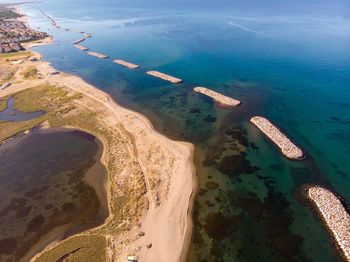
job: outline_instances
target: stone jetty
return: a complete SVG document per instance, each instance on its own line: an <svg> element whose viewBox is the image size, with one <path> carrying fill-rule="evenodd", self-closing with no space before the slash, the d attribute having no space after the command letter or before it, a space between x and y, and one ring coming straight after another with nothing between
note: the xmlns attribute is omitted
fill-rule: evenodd
<svg viewBox="0 0 350 262"><path fill-rule="evenodd" d="M224 95L220 93L214 91L210 89L203 87L195 87L193 90L196 92L203 94L212 98L221 104L229 106L237 106L241 104L241 102L230 97Z"/></svg>
<svg viewBox="0 0 350 262"><path fill-rule="evenodd" d="M77 44L85 40L85 38L82 38L77 40L71 43L76 44Z"/></svg>
<svg viewBox="0 0 350 262"><path fill-rule="evenodd" d="M168 81L172 83L178 83L182 82L182 79L177 78L160 72L156 71L148 71L147 74L164 80Z"/></svg>
<svg viewBox="0 0 350 262"><path fill-rule="evenodd" d="M127 62L123 60L119 60L121 59L117 60L114 60L113 62L127 67L131 69L135 69L140 68L140 66L129 62Z"/></svg>
<svg viewBox="0 0 350 262"><path fill-rule="evenodd" d="M73 46L83 51L89 50L90 49L81 45L75 45Z"/></svg>
<svg viewBox="0 0 350 262"><path fill-rule="evenodd" d="M91 34L87 33L84 33L84 36L87 37L91 37Z"/></svg>
<svg viewBox="0 0 350 262"><path fill-rule="evenodd" d="M79 33L83 34L84 32L83 31L75 30L71 30L69 31Z"/></svg>
<svg viewBox="0 0 350 262"><path fill-rule="evenodd" d="M322 187L318 186L313 186L307 189L307 195L311 200L318 210L320 215L331 232L338 245L347 261L350 261L350 217L340 200L330 191Z"/></svg>
<svg viewBox="0 0 350 262"><path fill-rule="evenodd" d="M249 120L256 126L271 140L279 147L282 153L282 154L291 159L296 160L300 160L304 158L305 156L304 152L298 147L285 135L275 126L268 120L266 118L258 116L254 116Z"/></svg>
<svg viewBox="0 0 350 262"><path fill-rule="evenodd" d="M101 54L94 52L89 52L86 54L88 54L92 56L99 57L97 58L105 59L109 57L106 55Z"/></svg>
<svg viewBox="0 0 350 262"><path fill-rule="evenodd" d="M41 10L39 11L50 20L52 25L58 29L65 31L69 31L69 29L62 27L57 25L55 21L52 17L48 15L44 12Z"/></svg>

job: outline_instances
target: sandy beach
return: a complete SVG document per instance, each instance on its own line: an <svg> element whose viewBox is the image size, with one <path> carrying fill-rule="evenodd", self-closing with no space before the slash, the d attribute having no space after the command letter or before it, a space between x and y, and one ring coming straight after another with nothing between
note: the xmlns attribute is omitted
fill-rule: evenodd
<svg viewBox="0 0 350 262"><path fill-rule="evenodd" d="M160 157L167 161L174 161L172 165L164 165L170 169L164 169L162 173L157 174L157 178L165 182L164 187L168 187L168 193L163 192L164 195L157 196L158 192L152 192L149 185L149 209L142 225L141 231L145 232L145 236L129 246L128 247L121 243L116 249L122 250L120 259L125 258L128 253L133 253L140 257L139 261L179 261L186 256L181 253L187 248L183 245L190 236L191 231L190 227L191 213L189 207L194 186L194 168L192 162L192 158L193 146L187 143L173 141L162 135L157 133L147 118L135 112L128 110L117 105L109 95L85 82L79 78L62 72L58 75L50 75L45 78L49 83L59 85L64 85L89 97L98 103L111 113L111 117L108 120L110 125L122 125L125 129L133 137L138 157L138 161L147 180L154 179L152 169L159 164L159 159L152 159L153 156L149 154L152 148L163 151ZM42 62L37 67L42 74L46 75L51 71L56 70L46 62ZM152 248L148 249L144 247L152 242ZM156 199L160 196L160 203L158 204ZM139 253L137 251L139 247L142 247ZM146 184L150 184L149 180Z"/></svg>
<svg viewBox="0 0 350 262"><path fill-rule="evenodd" d="M49 63L42 60L39 53L33 52L31 58L35 57L38 61L24 61L19 67L18 72L29 66L35 66L42 78L15 82L10 87L0 91L0 98L23 90L45 84L64 86L72 91L82 93L84 97L82 106L104 113L104 123L112 129L123 130L133 144L130 155L135 158L142 171L146 183L148 203L148 209L142 219L142 223L139 227L135 224L128 232L123 232L116 238L108 239L113 243L112 247L108 247L109 253L109 260L124 261L127 254L137 255L139 261L185 261L192 229L191 204L196 185L195 178L195 169L193 163L193 145L184 142L174 141L156 132L149 120L142 115L122 107L115 103L111 97L106 93L87 83L81 78L62 72L51 76L50 72L57 71ZM35 46L53 43L52 37L23 45L27 50ZM125 242L125 235L129 238L134 237L135 241ZM105 153L102 157L104 163L108 163ZM137 237L140 231L144 232L142 237ZM55 243L48 246L52 248L60 243ZM120 176L128 176L121 172Z"/></svg>

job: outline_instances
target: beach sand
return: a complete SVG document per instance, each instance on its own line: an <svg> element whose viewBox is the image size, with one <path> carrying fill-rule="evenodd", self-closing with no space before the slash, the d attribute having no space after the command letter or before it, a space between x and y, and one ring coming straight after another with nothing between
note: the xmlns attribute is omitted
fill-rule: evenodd
<svg viewBox="0 0 350 262"><path fill-rule="evenodd" d="M142 226L135 225L130 231L121 233L118 239L113 239L113 250L110 250L111 256L116 261L124 261L127 254L137 255L140 261L185 261L192 229L191 206L194 190L196 186L193 159L194 148L192 144L172 140L156 132L149 120L140 114L124 108L115 103L111 97L106 93L87 83L80 78L63 72L55 75L48 74L56 70L48 62L42 61L39 53L33 52L38 62L26 61L20 65L20 70L34 64L43 79L27 80L12 84L9 88L0 91L0 97L6 96L16 92L44 84L51 84L59 86L64 86L74 91L83 93L89 102L83 106L92 107L105 113L104 122L112 128L121 127L133 142L134 146L134 156L141 168L145 178L149 203L149 207L145 215L142 219ZM46 39L24 45L26 49L39 45L49 44L53 42L51 36ZM129 238L134 235L136 240L126 244L123 240L126 233ZM144 236L136 238L140 231L144 232ZM145 247L152 243L152 248Z"/></svg>
<svg viewBox="0 0 350 262"><path fill-rule="evenodd" d="M64 85L76 91L80 92L93 99L112 114L108 121L111 126L122 125L125 129L133 138L137 152L138 161L146 178L146 186L148 183L149 205L149 209L140 230L145 232L145 236L129 246L122 244L116 246L117 249L122 250L120 259L125 258L128 253L139 254L139 261L181 261L185 240L190 237L191 230L189 206L194 186L194 168L192 162L192 156L193 146L187 143L173 141L155 131L149 120L140 114L123 108L116 104L110 96L102 91L88 84L78 77L61 72L59 75L50 75L45 78L51 84ZM162 173L157 174L157 178L167 183L169 188L166 199L161 199L159 206L157 206L155 193L150 188L150 173L159 160L155 161L151 161L150 148L158 148L163 152L162 158L173 161L172 168L168 169L166 164ZM46 62L41 62L37 67L41 73L45 75L54 69ZM146 248L147 244L153 244L151 249ZM139 252L138 247L142 247Z"/></svg>

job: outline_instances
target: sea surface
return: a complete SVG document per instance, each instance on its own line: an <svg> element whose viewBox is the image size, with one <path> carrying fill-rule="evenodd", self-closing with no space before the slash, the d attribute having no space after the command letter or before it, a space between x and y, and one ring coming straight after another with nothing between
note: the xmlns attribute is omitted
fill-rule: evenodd
<svg viewBox="0 0 350 262"><path fill-rule="evenodd" d="M92 227L102 224L108 215L108 209L106 197L105 186L107 175L106 171L100 160L102 153L102 145L92 136L82 132L65 129L41 129L35 128L28 134L19 134L0 145L0 261L29 261L28 254L34 255L53 241L59 240ZM93 183L94 179L100 181Z"/></svg>
<svg viewBox="0 0 350 262"><path fill-rule="evenodd" d="M341 261L340 257L325 228L304 197L303 186L310 184L324 185L343 198L345 204L350 202L350 16L341 9L334 13L291 10L274 10L186 7L147 5L140 6L109 1L50 1L20 7L30 15L29 23L35 29L44 31L54 36L55 44L33 48L57 69L74 74L112 95L118 103L146 115L152 122L158 131L172 138L194 143L196 147L195 162L197 168L198 188L193 217L195 226L188 261ZM308 159L298 162L287 160L248 120L255 115L264 116L276 123L307 153ZM72 46L71 42L82 37L77 33L61 31L53 27L39 9L53 17L58 25L93 34L80 44L94 51L109 55L109 59L103 60L90 56ZM193 92L192 88L198 85L207 87L242 101L242 106L230 109L220 107L209 98ZM158 70L184 79L183 83L176 85L146 75L145 70ZM141 65L141 69L131 70L112 63L112 59L122 59Z"/></svg>

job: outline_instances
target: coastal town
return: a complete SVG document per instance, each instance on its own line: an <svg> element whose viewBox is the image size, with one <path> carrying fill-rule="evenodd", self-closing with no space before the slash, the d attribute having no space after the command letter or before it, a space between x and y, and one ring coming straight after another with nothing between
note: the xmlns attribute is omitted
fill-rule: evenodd
<svg viewBox="0 0 350 262"><path fill-rule="evenodd" d="M11 10L7 9L0 9L0 53L16 52L24 49L20 43L31 41L42 39L48 36L43 32L39 32L31 29L23 22L18 19L22 15L16 13Z"/></svg>

